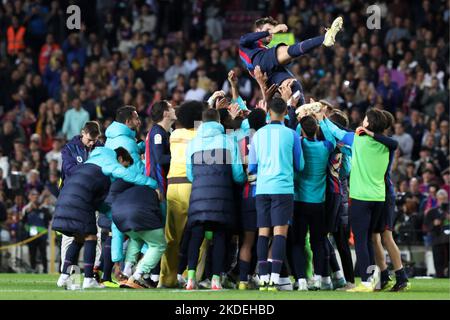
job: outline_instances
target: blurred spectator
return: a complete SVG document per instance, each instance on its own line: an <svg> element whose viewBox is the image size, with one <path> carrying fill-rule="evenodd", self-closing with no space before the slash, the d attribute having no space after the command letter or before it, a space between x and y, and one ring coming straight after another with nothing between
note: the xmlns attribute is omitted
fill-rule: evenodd
<svg viewBox="0 0 450 320"><path fill-rule="evenodd" d="M431 237L433 256L436 272L436 277L443 278L449 278L449 250L450 228L450 215L449 210L448 195L446 191L441 188L437 193L437 204L426 214L424 223L425 227L425 230Z"/></svg>
<svg viewBox="0 0 450 320"><path fill-rule="evenodd" d="M79 98L75 98L72 102L72 108L66 112L64 118L64 122L62 131L68 140L72 139L75 136L79 133L87 121L89 121L89 114L86 110L81 107L81 103Z"/></svg>
<svg viewBox="0 0 450 320"><path fill-rule="evenodd" d="M395 134L393 135L393 139L397 141L399 144L399 148L402 154L406 159L410 159L412 154L414 144L414 140L412 139L411 135L405 132L404 124L400 122L395 124Z"/></svg>
<svg viewBox="0 0 450 320"><path fill-rule="evenodd" d="M39 200L40 193L36 189L32 189L29 194L29 203L22 209L23 215L22 220L29 237L34 237L41 233L46 232L49 226L52 217L47 208L43 207ZM47 235L43 235L28 243L30 255L30 264L33 272L37 273L37 253L39 252L43 269L43 273L47 273Z"/></svg>

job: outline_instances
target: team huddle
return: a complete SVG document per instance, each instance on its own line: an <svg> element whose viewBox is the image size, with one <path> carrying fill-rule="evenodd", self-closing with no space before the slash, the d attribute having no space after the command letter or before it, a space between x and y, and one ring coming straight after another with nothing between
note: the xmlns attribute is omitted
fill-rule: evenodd
<svg viewBox="0 0 450 320"><path fill-rule="evenodd" d="M342 18L337 18L324 35L288 46L281 44L271 48L266 47L275 33L287 31L287 27L270 18L256 20L254 32L242 37L240 43L240 57L261 88L264 98L250 111L239 94L236 76L230 71L231 102L222 90L215 92L207 102L187 101L176 107L164 100L153 105L151 111L152 126L144 142L135 139L141 121L134 107L125 105L117 111L115 121L107 128L105 145L97 142L101 132L97 123L88 121L81 133L63 148L63 181L51 228L63 234L61 253L62 265L58 286L63 287L70 283L70 267L77 264L80 251L84 246L84 288L122 287L135 289L150 288L220 289L234 287L242 290L255 289L271 291L286 290L344 290L354 292L368 292L379 290L403 291L410 286L401 262L400 253L392 237L396 197L389 174L397 142L388 136L395 119L389 112L370 108L357 131L350 130L346 114L323 100L306 103L301 84L286 67L292 60L322 45L332 47L336 35L342 28ZM354 237L357 270L362 282L357 287L349 243L350 229ZM396 282L392 281L386 264L383 244L388 252L394 267ZM340 265L335 253L335 245L340 257ZM376 265L382 273L372 269Z"/></svg>

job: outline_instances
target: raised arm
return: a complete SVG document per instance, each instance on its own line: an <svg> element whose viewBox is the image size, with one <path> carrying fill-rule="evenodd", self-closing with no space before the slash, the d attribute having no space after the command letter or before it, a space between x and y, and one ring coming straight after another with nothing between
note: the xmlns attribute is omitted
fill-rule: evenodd
<svg viewBox="0 0 450 320"><path fill-rule="evenodd" d="M398 146L398 142L395 140L387 136L380 134L374 134L373 136L374 140L375 140L381 143L387 147L390 151L394 151L396 150Z"/></svg>
<svg viewBox="0 0 450 320"><path fill-rule="evenodd" d="M325 118L324 121L323 119L324 123L328 128L330 133L338 140L342 142L346 145L351 146L353 145L354 136L355 132L349 132L345 130L341 129L328 119Z"/></svg>
<svg viewBox="0 0 450 320"><path fill-rule="evenodd" d="M299 135L294 131L293 132L294 139L293 152L294 166L294 170L298 172L302 171L304 168L305 163L303 154L301 146L301 140Z"/></svg>
<svg viewBox="0 0 450 320"><path fill-rule="evenodd" d="M248 166L248 173L251 174L256 174L258 170L258 160L256 151L255 147L257 134L256 133L253 137L253 140L249 147Z"/></svg>
<svg viewBox="0 0 450 320"><path fill-rule="evenodd" d="M261 39L269 36L271 34L267 31L263 31L265 32L255 32L246 34L240 37L240 46L246 47L251 45L255 42Z"/></svg>

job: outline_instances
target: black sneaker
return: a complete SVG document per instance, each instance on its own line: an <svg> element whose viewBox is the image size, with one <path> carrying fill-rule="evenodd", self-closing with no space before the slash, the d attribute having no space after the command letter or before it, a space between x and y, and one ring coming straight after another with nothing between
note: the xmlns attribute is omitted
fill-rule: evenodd
<svg viewBox="0 0 450 320"><path fill-rule="evenodd" d="M402 282L396 282L395 284L390 291L393 292L407 291L409 290L411 286L409 281L404 281Z"/></svg>
<svg viewBox="0 0 450 320"><path fill-rule="evenodd" d="M158 282L152 281L150 277L146 278L142 278L141 281L140 281L145 288L157 288L158 284Z"/></svg>
<svg viewBox="0 0 450 320"><path fill-rule="evenodd" d="M375 288L375 291L386 291L390 290L393 286L393 282L391 277L388 277L388 279L383 281L380 280L380 286L379 288Z"/></svg>

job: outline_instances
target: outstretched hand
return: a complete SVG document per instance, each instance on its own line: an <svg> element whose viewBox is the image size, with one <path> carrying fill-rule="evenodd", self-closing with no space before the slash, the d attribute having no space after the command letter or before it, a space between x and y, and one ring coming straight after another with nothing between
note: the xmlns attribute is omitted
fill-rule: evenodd
<svg viewBox="0 0 450 320"><path fill-rule="evenodd" d="M233 87L237 87L238 85L238 79L234 71L232 70L230 70L228 74L228 80L231 86Z"/></svg>
<svg viewBox="0 0 450 320"><path fill-rule="evenodd" d="M374 133L366 128L362 126L361 126L357 128L355 132L356 132L356 134L360 136L366 134L372 137L374 136Z"/></svg>
<svg viewBox="0 0 450 320"><path fill-rule="evenodd" d="M271 30L271 33L269 30L269 33L273 34L280 33L284 33L288 31L288 26L285 24L280 24L276 26Z"/></svg>

